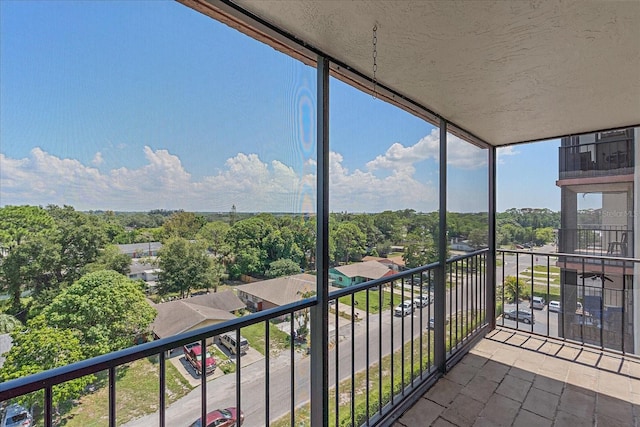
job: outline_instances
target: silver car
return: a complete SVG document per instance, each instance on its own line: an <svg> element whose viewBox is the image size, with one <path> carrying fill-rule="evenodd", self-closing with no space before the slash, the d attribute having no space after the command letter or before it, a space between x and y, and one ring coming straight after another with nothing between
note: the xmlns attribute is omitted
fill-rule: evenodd
<svg viewBox="0 0 640 427"><path fill-rule="evenodd" d="M527 324L534 324L534 317L532 311L522 310L512 310L504 313L504 318L514 320L520 321Z"/></svg>
<svg viewBox="0 0 640 427"><path fill-rule="evenodd" d="M27 409L22 406L18 404L10 404L6 409L5 414L0 425L2 427L31 427L33 424L33 420L32 416Z"/></svg>

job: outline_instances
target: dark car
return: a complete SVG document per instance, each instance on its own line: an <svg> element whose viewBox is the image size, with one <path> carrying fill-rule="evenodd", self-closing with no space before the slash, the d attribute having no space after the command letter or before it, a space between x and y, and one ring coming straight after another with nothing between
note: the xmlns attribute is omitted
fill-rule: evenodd
<svg viewBox="0 0 640 427"><path fill-rule="evenodd" d="M530 324L534 324L534 319L532 311L522 310L510 310L512 311L505 312L503 317L506 319L516 320L525 323Z"/></svg>
<svg viewBox="0 0 640 427"><path fill-rule="evenodd" d="M215 410L208 413L206 419L206 427L224 427L239 426L243 424L244 420L244 416L242 412L240 414L239 424L236 424L237 418L237 411L235 407L230 407L228 408ZM201 419L199 419L190 425L190 427L202 427Z"/></svg>

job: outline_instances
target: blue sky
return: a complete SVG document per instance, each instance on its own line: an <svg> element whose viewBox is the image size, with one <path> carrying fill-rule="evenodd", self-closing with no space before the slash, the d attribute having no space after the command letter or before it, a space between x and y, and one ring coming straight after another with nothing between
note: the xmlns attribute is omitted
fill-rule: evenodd
<svg viewBox="0 0 640 427"><path fill-rule="evenodd" d="M81 2L1 1L0 10L0 206L15 204L71 204L78 209L147 210L159 208L201 211L228 211L233 204L240 211L313 211L315 209L315 70L175 2ZM425 212L438 209L438 130L425 122L332 79L330 90L331 211L372 212L410 208ZM514 207L546 207L559 210L559 192L556 186L558 141L500 149L498 172L498 210ZM449 143L449 209L456 211L486 211L486 153L452 136Z"/></svg>

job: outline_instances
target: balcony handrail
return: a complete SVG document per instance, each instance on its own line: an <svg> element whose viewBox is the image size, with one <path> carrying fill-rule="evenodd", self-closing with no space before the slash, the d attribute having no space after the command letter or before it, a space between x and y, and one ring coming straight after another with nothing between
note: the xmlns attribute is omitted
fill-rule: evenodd
<svg viewBox="0 0 640 427"><path fill-rule="evenodd" d="M53 386L87 375L93 374L125 364L142 358L156 355L182 346L189 343L199 341L217 335L298 311L317 305L317 299L314 297L256 313L169 337L156 340L59 367L0 383L0 402L5 400Z"/></svg>
<svg viewBox="0 0 640 427"><path fill-rule="evenodd" d="M562 257L575 258L577 257L587 259L614 261L633 263L640 262L640 258L620 257L615 256L595 255L577 254L573 253L555 252L548 252L526 251L521 250L501 249L497 249L497 252L516 254L536 255L541 256Z"/></svg>
<svg viewBox="0 0 640 427"><path fill-rule="evenodd" d="M52 369L0 383L0 402L22 395L51 387L83 376L90 375L147 357L158 355L192 342L201 341L213 336L222 334L308 308L318 304L317 296L313 297L231 320L173 336L156 340ZM400 272L396 274L340 289L329 294L329 299L332 300L378 286L428 271L438 267L439 261ZM447 259L447 263L453 263L488 251L488 248Z"/></svg>

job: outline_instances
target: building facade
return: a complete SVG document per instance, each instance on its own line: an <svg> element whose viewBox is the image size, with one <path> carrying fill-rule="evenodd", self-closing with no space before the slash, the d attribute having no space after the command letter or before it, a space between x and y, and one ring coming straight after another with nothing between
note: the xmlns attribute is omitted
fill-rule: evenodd
<svg viewBox="0 0 640 427"><path fill-rule="evenodd" d="M564 338L582 340L595 344L604 343L605 347L637 353L640 342L640 319L638 295L638 267L625 259L637 258L638 200L637 193L640 183L637 165L639 160L637 146L639 127L562 138L559 150L559 179L557 183L561 190L561 227L558 234L559 252L577 255L560 257L557 262L560 269L561 314L558 318L558 334ZM599 202L599 208L584 209L580 201L588 195ZM603 259L590 258L590 256L607 257Z"/></svg>

